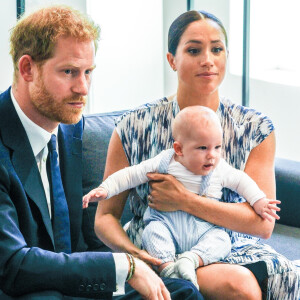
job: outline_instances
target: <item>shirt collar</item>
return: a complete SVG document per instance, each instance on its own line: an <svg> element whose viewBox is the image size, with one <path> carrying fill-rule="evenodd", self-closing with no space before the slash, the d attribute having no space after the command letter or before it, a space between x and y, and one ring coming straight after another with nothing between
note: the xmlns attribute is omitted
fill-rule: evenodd
<svg viewBox="0 0 300 300"><path fill-rule="evenodd" d="M58 126L53 132L53 133L50 133L41 127L36 124L27 117L20 107L12 92L12 88L10 92L11 94L11 98L14 106L22 124L26 132L35 157L43 150L49 141L51 137L52 134L58 135L57 134L58 130Z"/></svg>

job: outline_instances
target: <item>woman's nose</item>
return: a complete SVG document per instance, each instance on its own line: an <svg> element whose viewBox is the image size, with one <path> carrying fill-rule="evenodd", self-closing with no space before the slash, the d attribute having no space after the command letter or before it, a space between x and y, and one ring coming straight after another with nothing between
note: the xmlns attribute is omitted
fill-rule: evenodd
<svg viewBox="0 0 300 300"><path fill-rule="evenodd" d="M200 62L201 66L211 67L213 64L213 55L209 49L208 49L204 51L203 51L201 56L200 54Z"/></svg>

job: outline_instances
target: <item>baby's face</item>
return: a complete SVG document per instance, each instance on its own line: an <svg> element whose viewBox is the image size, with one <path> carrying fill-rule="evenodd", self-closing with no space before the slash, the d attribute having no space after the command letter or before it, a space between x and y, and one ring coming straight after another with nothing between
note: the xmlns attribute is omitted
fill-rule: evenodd
<svg viewBox="0 0 300 300"><path fill-rule="evenodd" d="M181 158L181 162L188 170L197 175L208 175L217 165L221 157L222 139L222 133L220 129L214 126L210 126L204 130L197 129L187 138L182 143L182 149L183 155Z"/></svg>

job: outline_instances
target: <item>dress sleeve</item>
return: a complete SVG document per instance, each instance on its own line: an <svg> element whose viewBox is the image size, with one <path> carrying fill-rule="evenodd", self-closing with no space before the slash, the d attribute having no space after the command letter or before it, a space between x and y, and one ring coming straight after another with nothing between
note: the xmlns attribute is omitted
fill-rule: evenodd
<svg viewBox="0 0 300 300"><path fill-rule="evenodd" d="M238 169L244 170L248 158L252 150L266 139L274 129L274 126L270 118L254 109L236 104L227 99L222 99L217 112L220 118L223 130L223 156L230 165Z"/></svg>
<svg viewBox="0 0 300 300"><path fill-rule="evenodd" d="M265 140L270 134L274 129L274 127L273 123L270 118L260 113L256 112L255 120L256 119L254 123L256 128L257 129L253 131L253 141L252 139L253 144L253 148L255 147Z"/></svg>
<svg viewBox="0 0 300 300"><path fill-rule="evenodd" d="M116 125L116 130L120 138L125 153L129 163L129 165L134 165L139 163L144 160L150 158L144 155L147 153L150 142L149 138L152 130L152 120L151 113L147 107L141 107L134 110L128 112L115 121Z"/></svg>
<svg viewBox="0 0 300 300"><path fill-rule="evenodd" d="M135 117L131 115L133 114L128 112L123 115L115 120L116 130L117 134L118 134L122 144L125 154L130 165L132 164L131 161L132 144L133 144L132 136L131 134L134 129L132 119Z"/></svg>

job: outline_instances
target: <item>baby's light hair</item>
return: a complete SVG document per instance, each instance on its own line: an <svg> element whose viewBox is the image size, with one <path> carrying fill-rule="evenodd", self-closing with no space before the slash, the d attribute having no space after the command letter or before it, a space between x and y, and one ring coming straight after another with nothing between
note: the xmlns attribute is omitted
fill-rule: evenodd
<svg viewBox="0 0 300 300"><path fill-rule="evenodd" d="M195 130L195 128L200 126L204 129L212 123L217 126L222 133L222 128L218 117L216 113L211 109L207 107L197 105L195 106L190 106L183 109L177 114L173 122L172 127L172 131L173 139L176 141L182 142L186 139L191 138L191 136Z"/></svg>

